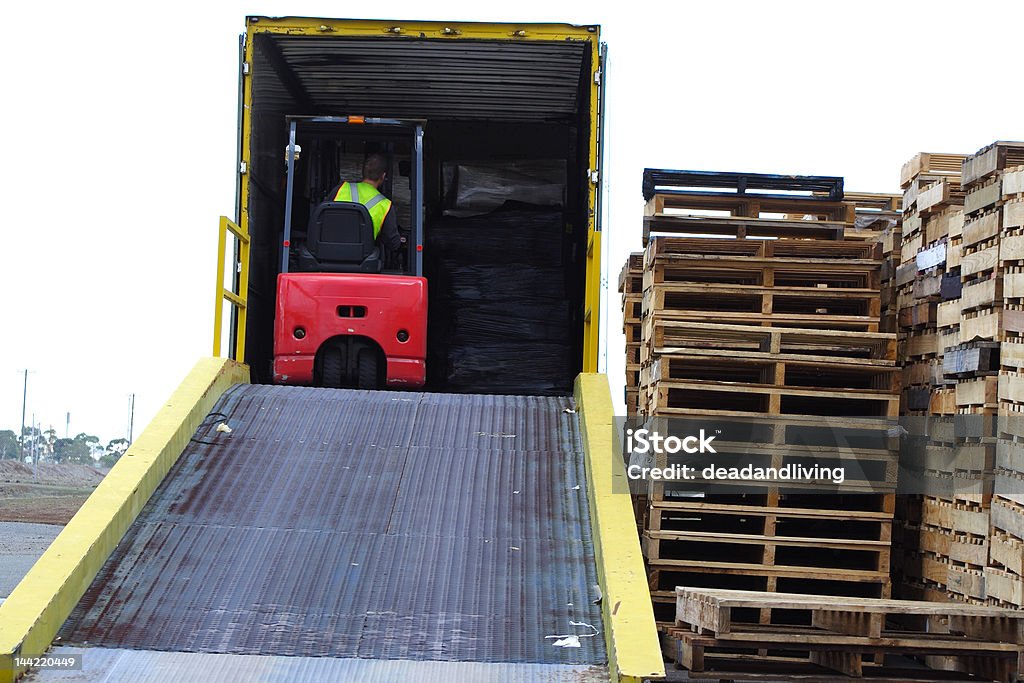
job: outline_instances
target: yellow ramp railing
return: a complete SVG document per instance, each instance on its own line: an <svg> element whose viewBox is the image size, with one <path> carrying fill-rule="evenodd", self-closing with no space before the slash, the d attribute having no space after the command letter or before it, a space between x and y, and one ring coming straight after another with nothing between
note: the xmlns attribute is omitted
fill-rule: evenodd
<svg viewBox="0 0 1024 683"><path fill-rule="evenodd" d="M221 357L224 308L224 301L230 302L237 317L237 323L234 328L234 348L229 350L228 357L240 361L244 360L244 352L247 316L247 298L249 274L250 237L246 231L225 216L221 216L219 226L217 278L215 304L213 356ZM237 241L237 248L231 255L231 273L232 283L230 288L225 286L228 258L227 249L229 232L234 235Z"/></svg>
<svg viewBox="0 0 1024 683"><path fill-rule="evenodd" d="M250 381L248 368L231 360L210 358L198 363L143 432L132 444L49 547L0 606L0 683L10 683L27 668L17 661L43 655L58 631L159 484L188 444L193 435L224 392L233 385Z"/></svg>
<svg viewBox="0 0 1024 683"><path fill-rule="evenodd" d="M606 374L584 373L578 376L575 385L575 396L580 417L588 483L588 493L598 575L602 591L602 618L612 683L637 683L648 678L664 678L665 670L631 502L625 468L614 426L614 417L610 391Z"/></svg>

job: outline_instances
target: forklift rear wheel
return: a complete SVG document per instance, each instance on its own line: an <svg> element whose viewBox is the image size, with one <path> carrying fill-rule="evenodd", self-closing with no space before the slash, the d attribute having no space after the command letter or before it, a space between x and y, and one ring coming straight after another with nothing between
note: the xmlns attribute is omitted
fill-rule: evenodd
<svg viewBox="0 0 1024 683"><path fill-rule="evenodd" d="M327 387L333 387L335 388L344 386L344 350L337 346L332 345L323 350L322 365L322 372L321 385Z"/></svg>
<svg viewBox="0 0 1024 683"><path fill-rule="evenodd" d="M380 388L378 380L378 358L375 349L364 346L357 351L357 385L359 389L376 389Z"/></svg>

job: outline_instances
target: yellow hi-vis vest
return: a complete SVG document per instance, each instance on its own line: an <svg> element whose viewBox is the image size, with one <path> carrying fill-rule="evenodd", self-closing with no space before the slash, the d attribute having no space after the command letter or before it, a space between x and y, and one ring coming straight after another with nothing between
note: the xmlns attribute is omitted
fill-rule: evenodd
<svg viewBox="0 0 1024 683"><path fill-rule="evenodd" d="M363 205L367 208L373 224L374 238L378 236L383 223L389 212L392 204L386 197L370 184L361 182L355 183L344 182L340 187L333 201L358 203Z"/></svg>

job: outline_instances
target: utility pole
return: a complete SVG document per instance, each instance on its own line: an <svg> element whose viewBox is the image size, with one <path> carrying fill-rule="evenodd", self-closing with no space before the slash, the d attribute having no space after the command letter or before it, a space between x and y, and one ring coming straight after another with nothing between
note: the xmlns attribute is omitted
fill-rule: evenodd
<svg viewBox="0 0 1024 683"><path fill-rule="evenodd" d="M19 454L19 459L23 464L25 455L24 450L25 426L27 392L27 381L29 369L24 369L23 400L21 426L21 432L19 440L20 447Z"/></svg>
<svg viewBox="0 0 1024 683"><path fill-rule="evenodd" d="M66 422L65 439L69 439L70 419L70 412L68 411L66 415Z"/></svg>
<svg viewBox="0 0 1024 683"><path fill-rule="evenodd" d="M128 444L131 445L133 438L134 409L135 398L135 394L133 392L130 396L130 413L128 435Z"/></svg>

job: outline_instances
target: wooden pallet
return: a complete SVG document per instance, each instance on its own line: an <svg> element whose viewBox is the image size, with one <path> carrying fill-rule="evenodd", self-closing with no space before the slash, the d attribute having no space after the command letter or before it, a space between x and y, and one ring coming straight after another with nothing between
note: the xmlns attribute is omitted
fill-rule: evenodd
<svg viewBox="0 0 1024 683"><path fill-rule="evenodd" d="M902 211L902 194L854 192L844 190L844 201L851 202L855 205L858 211L892 212L897 213Z"/></svg>
<svg viewBox="0 0 1024 683"><path fill-rule="evenodd" d="M922 217L943 211L951 207L965 204L965 193L958 180L953 178L942 178L926 186L920 190L916 200L917 210Z"/></svg>
<svg viewBox="0 0 1024 683"><path fill-rule="evenodd" d="M624 324L640 324L642 320L642 295L638 294L623 295L623 316Z"/></svg>
<svg viewBox="0 0 1024 683"><path fill-rule="evenodd" d="M903 601L677 587L676 626L669 634L681 641L680 664L694 672L706 672L708 654L742 655L749 663L767 656L769 651L777 662L788 656L794 664L808 663L861 679L888 656L904 655L952 670L988 677L980 680L1015 682L1024 650L1024 612L972 605L953 605L919 601ZM789 626L761 623L760 612L767 608L775 612L788 609L801 616L810 613L810 621Z"/></svg>
<svg viewBox="0 0 1024 683"><path fill-rule="evenodd" d="M930 329L914 330L904 335L898 343L898 358L922 362L941 359L943 348L940 342L940 337L937 331Z"/></svg>
<svg viewBox="0 0 1024 683"><path fill-rule="evenodd" d="M861 315L805 314L781 312L781 313L753 311L719 310L705 310L701 308L672 308L653 312L659 319L702 324L713 318L717 323L782 328L789 327L805 329L830 330L863 333L879 333L880 316Z"/></svg>
<svg viewBox="0 0 1024 683"><path fill-rule="evenodd" d="M796 287L834 290L839 289L872 289L876 294L880 288L880 262L876 260L849 261L820 259L809 260L778 257L730 257L695 255L676 255L670 259L662 259L644 271L643 284L645 289L655 284L674 283L709 283L782 287Z"/></svg>
<svg viewBox="0 0 1024 683"><path fill-rule="evenodd" d="M962 172L963 162L967 155L943 153L930 153L922 152L917 154L904 164L901 170L900 183L901 187L907 188L916 176L923 174L959 176Z"/></svg>
<svg viewBox="0 0 1024 683"><path fill-rule="evenodd" d="M723 211L737 217L758 218L794 213L812 215L822 220L853 223L854 217L854 204L843 201L842 179L837 177L811 176L791 176L745 173L730 173L644 169L644 182L645 216L661 216L671 211Z"/></svg>
<svg viewBox="0 0 1024 683"><path fill-rule="evenodd" d="M618 289L622 296L623 330L626 340L625 377L624 397L627 415L632 416L639 414L641 408L640 401L639 379L641 364L640 344L642 332L641 325L642 312L643 252L636 252L629 255L620 272L618 283Z"/></svg>
<svg viewBox="0 0 1024 683"><path fill-rule="evenodd" d="M823 364L870 366L880 368L893 368L896 350L896 336L891 334L871 333L852 335L840 331L785 327L762 327L709 323L698 325L663 317L659 314L653 314L645 322L645 340L659 355L673 354L717 356L720 351L740 352L743 358L782 361L811 361Z"/></svg>
<svg viewBox="0 0 1024 683"><path fill-rule="evenodd" d="M1024 496L1011 497L1002 495L996 495L992 498L990 511L992 527L1015 538L1024 541Z"/></svg>
<svg viewBox="0 0 1024 683"><path fill-rule="evenodd" d="M966 185L973 185L991 176L1004 169L1020 164L1024 164L1024 142L998 141L983 148L974 154L965 158L962 163L962 182Z"/></svg>
<svg viewBox="0 0 1024 683"><path fill-rule="evenodd" d="M850 318L871 318L876 326L882 309L878 289L832 289L816 287L780 287L753 285L733 285L713 283L665 283L653 285L644 292L644 312L704 311L706 318L721 311L742 314L778 314L791 316L798 315L811 323L804 327L818 327L817 319L826 322L829 317Z"/></svg>
<svg viewBox="0 0 1024 683"><path fill-rule="evenodd" d="M883 570L888 566L891 540L891 513L822 509L811 512L803 508L740 506L710 503L652 501L648 516L649 526L643 535L645 555L654 566L665 567L659 560L685 559L724 560L731 562L756 562L765 566L786 565L813 567L861 568Z"/></svg>
<svg viewBox="0 0 1024 683"><path fill-rule="evenodd" d="M980 243L989 241L998 238L1002 230L1002 213L998 210L990 210L965 219L963 230L961 248L968 248Z"/></svg>
<svg viewBox="0 0 1024 683"><path fill-rule="evenodd" d="M664 414L742 415L793 416L823 414L841 416L895 417L899 414L899 397L888 390L850 390L840 391L744 383L723 384L719 382L697 381L669 381L658 382L652 395L650 410Z"/></svg>
<svg viewBox="0 0 1024 683"><path fill-rule="evenodd" d="M899 389L897 369L893 361L859 362L857 358L842 358L836 363L826 356L803 356L796 354L753 352L748 353L738 348L732 350L735 355L725 359L711 347L688 348L675 348L658 353L643 378L643 383L657 383L663 381L705 381L735 383L754 383L784 387L830 390L877 390L896 395Z"/></svg>
<svg viewBox="0 0 1024 683"><path fill-rule="evenodd" d="M618 281L618 291L621 293L630 293L626 286L631 277L635 275L642 274L644 253L642 252L633 252L627 258L619 274Z"/></svg>
<svg viewBox="0 0 1024 683"><path fill-rule="evenodd" d="M972 186L967 192L963 201L964 212L967 220L984 212L999 209L1003 204L1002 179L997 177Z"/></svg>
<svg viewBox="0 0 1024 683"><path fill-rule="evenodd" d="M824 242L804 240L727 240L711 238L693 238L663 237L652 240L645 252L645 266L649 267L660 260L677 256L717 256L807 260L827 259L830 264L839 261L879 261L880 257L876 246L859 242Z"/></svg>
<svg viewBox="0 0 1024 683"><path fill-rule="evenodd" d="M1002 174L1003 188L1003 195L1009 197L1018 196L1024 194L1024 165L1012 167L1007 167Z"/></svg>
<svg viewBox="0 0 1024 683"><path fill-rule="evenodd" d="M922 302L912 303L908 306L901 307L898 312L898 324L901 329L909 329L937 328L937 309L940 302L932 301L924 301Z"/></svg>
<svg viewBox="0 0 1024 683"><path fill-rule="evenodd" d="M643 224L643 238L646 243L653 235L719 235L740 238L795 238L825 240L841 240L850 223L838 221L816 221L695 215L669 215L645 216Z"/></svg>
<svg viewBox="0 0 1024 683"><path fill-rule="evenodd" d="M944 238L954 240L963 235L964 225L963 209L953 206L942 211L930 213L923 221L923 230L925 238L925 243L930 244Z"/></svg>
<svg viewBox="0 0 1024 683"><path fill-rule="evenodd" d="M628 295L641 295L643 290L643 279L642 268L635 271L621 272L619 282L619 291L624 297Z"/></svg>
<svg viewBox="0 0 1024 683"><path fill-rule="evenodd" d="M975 341L945 349L943 356L943 376L961 379L998 375L1000 366L1000 343L985 341Z"/></svg>

